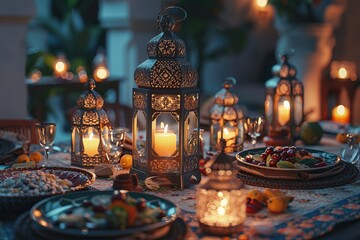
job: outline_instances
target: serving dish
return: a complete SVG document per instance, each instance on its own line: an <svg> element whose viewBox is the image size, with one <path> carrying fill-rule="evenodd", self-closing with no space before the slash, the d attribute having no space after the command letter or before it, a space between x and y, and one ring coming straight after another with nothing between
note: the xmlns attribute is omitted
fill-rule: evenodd
<svg viewBox="0 0 360 240"><path fill-rule="evenodd" d="M69 228L63 225L56 223L60 216L76 206L83 203L85 199L102 198L111 197L114 191L88 191L72 193L62 196L55 196L41 201L33 206L30 212L30 216L36 227L33 229L40 234L62 236L64 237L84 239L93 238L109 239L126 237L130 236L135 237L140 235L145 236L148 234L161 236L167 234L171 224L176 220L178 212L175 204L168 200L158 197L154 195L136 192L126 192L127 195L135 199L145 198L148 206L159 207L164 211L164 216L157 222L136 227L131 227L123 229L101 229Z"/></svg>
<svg viewBox="0 0 360 240"><path fill-rule="evenodd" d="M267 178L280 179L285 179L304 180L325 177L334 175L342 171L345 166L342 161L340 157L334 154L318 150L306 148L301 148L309 152L314 156L323 158L327 165L320 167L298 168L280 168L264 166L260 166L249 163L245 161L245 157L250 154L260 154L264 152L266 148L256 148L254 149L246 150L239 153L235 156L236 160L234 163L234 167L240 170L259 176Z"/></svg>
<svg viewBox="0 0 360 240"><path fill-rule="evenodd" d="M32 168L20 168L12 169L0 170L0 183L6 179L13 178L19 174L25 171L43 171L47 173L51 173L62 179L66 179L70 181L73 185L65 193L81 190L87 187L95 181L95 174L87 170L73 167L36 167ZM13 195L6 193L8 194L0 194L0 218L5 219L9 219L13 218L30 209L34 204L43 199L56 195L60 193L34 194L21 194Z"/></svg>

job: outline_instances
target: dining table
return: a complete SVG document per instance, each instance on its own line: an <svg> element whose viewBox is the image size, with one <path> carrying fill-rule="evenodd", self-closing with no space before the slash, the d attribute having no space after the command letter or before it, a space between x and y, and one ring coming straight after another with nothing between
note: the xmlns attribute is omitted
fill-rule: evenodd
<svg viewBox="0 0 360 240"><path fill-rule="evenodd" d="M328 177L331 184L320 183L318 188L295 187L289 188L285 187L279 189L284 193L294 198L285 212L276 214L268 211L266 207L254 214L247 214L245 222L239 232L225 237L214 236L204 233L199 226L196 213L196 192L199 186L195 184L185 189L164 188L154 191L144 188L145 192L170 200L178 206L179 216L187 227L182 233L183 239L308 239L360 239L360 181L357 168L351 166L353 176L350 180L343 176ZM324 135L319 144L306 147L340 155L345 145L336 141L334 135ZM266 188L271 188L271 182L253 175L249 177L249 174L239 172L238 176L245 184L244 189L245 193L254 189L262 191ZM15 232L17 220L1 220L0 225L0 239L7 240L18 239L19 233ZM50 166L71 166L71 157L69 151L52 151L48 161ZM109 178L98 178L91 184L91 189L101 191L112 189L113 179ZM206 153L209 144L205 135L204 140ZM345 178L343 182L336 183L336 179ZM250 143L245 143L244 148L251 148ZM256 147L265 146L260 141ZM266 227L267 231L261 231L261 227ZM302 186L309 184L305 179ZM121 173L130 170L117 170ZM301 141L296 144L302 146ZM94 167L87 170L94 171ZM208 177L202 176L203 180Z"/></svg>

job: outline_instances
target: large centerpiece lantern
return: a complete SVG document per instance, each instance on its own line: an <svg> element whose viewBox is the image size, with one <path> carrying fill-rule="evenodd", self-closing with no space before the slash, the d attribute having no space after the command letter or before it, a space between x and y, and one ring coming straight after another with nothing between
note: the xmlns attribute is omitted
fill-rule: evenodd
<svg viewBox="0 0 360 240"><path fill-rule="evenodd" d="M273 91L273 97L271 94L271 85L268 86L266 99L265 102L265 111L268 123L272 123L269 126L269 138L278 137L285 134L287 139L289 140L288 143L293 144L299 133L304 116L304 92L303 83L296 79L296 69L288 61L288 54L283 54L281 57L281 64L276 69L278 80Z"/></svg>
<svg viewBox="0 0 360 240"><path fill-rule="evenodd" d="M182 8L170 7L160 12L158 20L162 32L148 42L147 49L149 58L135 69L135 81L138 87L133 89L133 167L131 171L137 173L140 179L144 179L150 176L158 176L167 178L173 185L183 188L195 181L200 181L201 176L198 167L199 137L199 91L197 87L198 76L196 70L184 59L186 51L185 43L173 32L176 22L173 16L165 13L169 10L179 9L184 11L185 16L182 20L186 18L186 12Z"/></svg>
<svg viewBox="0 0 360 240"><path fill-rule="evenodd" d="M101 130L111 129L109 119L106 113L102 108L104 102L102 97L94 89L96 85L94 80L89 79L85 85L85 91L82 93L77 102L78 108L74 114L72 120L71 150L71 164L84 167L91 167L101 163L107 162L105 151L103 148L101 138Z"/></svg>
<svg viewBox="0 0 360 240"><path fill-rule="evenodd" d="M236 84L236 80L231 77L227 77L224 82L223 87L215 96L215 103L210 112L210 142L211 150L217 150L220 144L220 140L224 139L226 143L225 150L226 153L238 152L238 151L242 150L244 138L243 113L240 108L238 104L238 98L235 94L231 92L231 88Z"/></svg>
<svg viewBox="0 0 360 240"><path fill-rule="evenodd" d="M220 141L223 146L220 154L216 158L213 164L206 170L209 174L208 179L204 179L205 182L200 184L197 190L196 207L197 218L201 229L205 232L216 235L228 235L239 232L246 217L246 204L245 206L246 193L243 187L243 183L236 176L236 171L234 171L231 158L224 152L225 144L225 140L223 139Z"/></svg>

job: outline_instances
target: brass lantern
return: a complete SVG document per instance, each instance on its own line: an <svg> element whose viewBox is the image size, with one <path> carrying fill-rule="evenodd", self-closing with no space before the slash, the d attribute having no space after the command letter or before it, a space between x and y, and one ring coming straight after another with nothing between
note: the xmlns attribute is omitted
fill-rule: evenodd
<svg viewBox="0 0 360 240"><path fill-rule="evenodd" d="M223 148L220 154L216 158L213 164L210 168L211 171L207 179L204 179L205 182L200 185L197 190L196 205L196 214L201 229L205 232L216 235L229 235L233 233L238 233L244 222L246 217L246 194L241 181L236 176L236 171L233 170L232 159L225 153ZM225 144L225 140L221 140L222 144Z"/></svg>
<svg viewBox="0 0 360 240"><path fill-rule="evenodd" d="M298 136L300 128L304 118L304 92L303 83L296 79L296 69L288 61L288 55L284 53L281 57L281 63L278 69L278 76L279 78L274 90L273 103L270 98L270 97L265 100L265 109L267 120L271 122L270 131L270 135L275 131L286 131L289 140L292 144ZM271 109L267 112L267 106ZM268 112L272 112L272 117Z"/></svg>
<svg viewBox="0 0 360 240"><path fill-rule="evenodd" d="M91 167L101 163L107 162L105 152L102 146L101 135L101 131L107 128L110 129L110 122L106 113L102 108L104 103L103 99L94 89L96 85L94 80L89 79L85 85L85 91L82 93L77 102L78 108L74 114L72 120L71 150L71 164L84 167Z"/></svg>
<svg viewBox="0 0 360 240"><path fill-rule="evenodd" d="M236 84L236 79L229 77L224 80L223 87L215 96L215 103L210 112L211 123L210 124L210 142L211 150L217 150L221 139L223 139L226 141L225 152L228 153L236 152L242 150L243 146L244 136L243 117L243 113L238 104L238 98L235 94L231 92L231 88Z"/></svg>
<svg viewBox="0 0 360 240"><path fill-rule="evenodd" d="M183 188L195 181L200 181L201 176L198 167L199 137L199 90L197 86L198 76L196 70L184 59L186 51L185 43L173 32L175 21L172 15L161 15L162 11L159 15L159 25L162 32L148 42L147 49L149 58L135 69L135 81L138 87L133 89L133 167L131 171L137 173L140 179L144 179L150 176L160 176L168 179L173 185Z"/></svg>

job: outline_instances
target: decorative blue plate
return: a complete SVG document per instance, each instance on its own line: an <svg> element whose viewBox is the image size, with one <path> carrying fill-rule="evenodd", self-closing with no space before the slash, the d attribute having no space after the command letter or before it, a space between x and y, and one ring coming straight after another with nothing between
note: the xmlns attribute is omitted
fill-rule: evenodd
<svg viewBox="0 0 360 240"><path fill-rule="evenodd" d="M124 236L130 236L134 234L151 232L154 233L158 230L161 231L167 227L170 229L171 223L175 221L178 213L176 205L170 201L153 195L136 192L128 192L127 195L135 199L143 198L147 201L147 205L151 207L159 207L164 210L165 216L158 222L137 227L133 227L122 230L118 229L82 229L68 228L64 229L59 227L56 222L59 216L75 206L82 203L86 199L90 199L94 197L111 197L114 191L86 191L80 192L72 193L61 196L57 196L46 199L34 205L30 212L30 217L36 225L36 229L40 229L39 233L43 231L48 235L52 234L79 238L99 238L103 239L110 238L116 238Z"/></svg>

